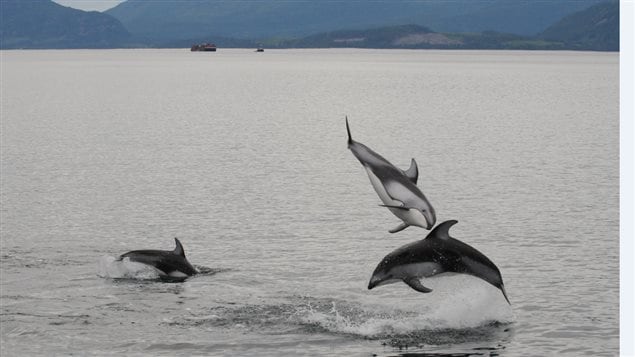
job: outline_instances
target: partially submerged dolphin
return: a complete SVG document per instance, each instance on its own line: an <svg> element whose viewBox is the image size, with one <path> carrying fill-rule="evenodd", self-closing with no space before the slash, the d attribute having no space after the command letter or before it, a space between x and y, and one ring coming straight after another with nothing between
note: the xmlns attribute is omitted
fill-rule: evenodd
<svg viewBox="0 0 635 357"><path fill-rule="evenodd" d="M348 136L348 147L366 170L373 187L386 207L396 216L404 222L388 232L396 233L410 226L417 226L427 229L431 229L436 221L435 211L426 198L416 185L418 177L418 167L413 157L409 170L404 171L400 170L384 158L363 144L353 140L351 135L347 117L346 124Z"/></svg>
<svg viewBox="0 0 635 357"><path fill-rule="evenodd" d="M175 238L176 247L173 251L155 250L137 250L128 252L120 256L118 260L122 260L127 257L130 261L145 264L153 267L159 271L159 276L162 280L169 281L181 281L188 277L198 273L197 269L190 264L186 258L183 247L179 240Z"/></svg>
<svg viewBox="0 0 635 357"><path fill-rule="evenodd" d="M499 269L491 260L474 248L460 241L449 236L449 228L458 222L455 220L450 220L442 223L429 233L425 239L405 245L388 254L377 266L369 282L368 289L383 285L402 281L415 290L424 293L428 293L432 290L422 285L420 278L429 277L448 272L472 275L483 280L500 289L508 303L511 304L507 296Z"/></svg>

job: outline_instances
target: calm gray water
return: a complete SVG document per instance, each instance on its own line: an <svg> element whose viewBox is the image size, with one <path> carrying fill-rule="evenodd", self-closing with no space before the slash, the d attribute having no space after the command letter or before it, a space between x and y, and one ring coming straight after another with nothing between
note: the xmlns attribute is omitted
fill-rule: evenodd
<svg viewBox="0 0 635 357"><path fill-rule="evenodd" d="M1 356L38 355L312 355L393 356L402 354L611 356L618 354L618 183L619 78L617 53L467 51L284 50L255 53L251 50L221 50L216 53L192 53L187 50L1 51ZM427 231L414 227L393 235L386 232L399 222L380 203L361 165L346 148L345 114L350 119L353 136L404 169L415 156L420 168L419 185L436 209L438 221L458 219L450 234L484 252L501 270L512 305L508 306L500 292L480 279L459 275L431 278L423 283L435 291L423 295L400 283L367 290L368 279L382 257L399 246L425 237ZM114 279L112 258L132 249L173 249L173 237L180 237L190 261L208 273L174 284L138 279Z"/></svg>

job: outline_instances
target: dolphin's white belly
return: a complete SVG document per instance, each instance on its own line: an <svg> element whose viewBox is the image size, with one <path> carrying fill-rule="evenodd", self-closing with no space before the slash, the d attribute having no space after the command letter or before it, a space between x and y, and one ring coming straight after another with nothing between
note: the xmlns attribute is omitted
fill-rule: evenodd
<svg viewBox="0 0 635 357"><path fill-rule="evenodd" d="M417 209L412 209L404 210L404 209L388 208L392 213L406 223L413 226L418 226L424 228L428 227L427 221L421 211ZM402 202L391 198L384 186L377 176L369 168L365 167L367 173L371 183L381 200L385 205L398 206L403 206ZM403 190L405 194L410 194L408 190Z"/></svg>
<svg viewBox="0 0 635 357"><path fill-rule="evenodd" d="M177 278L181 278L188 277L188 275L180 271L176 270L169 273L168 276Z"/></svg>

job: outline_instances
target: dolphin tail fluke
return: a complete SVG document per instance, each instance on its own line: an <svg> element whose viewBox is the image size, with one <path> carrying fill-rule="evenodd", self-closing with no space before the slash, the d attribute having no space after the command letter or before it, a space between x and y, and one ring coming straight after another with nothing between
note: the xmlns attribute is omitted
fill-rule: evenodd
<svg viewBox="0 0 635 357"><path fill-rule="evenodd" d="M406 223L401 223L401 224L394 228L390 230L389 229L389 233L396 233L401 231L409 227L410 225Z"/></svg>
<svg viewBox="0 0 635 357"><path fill-rule="evenodd" d="M424 293L428 293L432 292L432 289L430 289L422 285L419 279L415 277L411 277L403 280L404 282L405 283L413 289L419 292Z"/></svg>
<svg viewBox="0 0 635 357"><path fill-rule="evenodd" d="M353 142L352 138L348 121L347 116L346 117L346 126L348 137L348 144L352 144Z"/></svg>
<svg viewBox="0 0 635 357"><path fill-rule="evenodd" d="M176 246L173 252L174 254L179 255L185 257L184 250L182 245L180 241L175 236L175 240Z"/></svg>
<svg viewBox="0 0 635 357"><path fill-rule="evenodd" d="M506 293L506 291L504 285L501 285L500 289L502 292L505 298L509 305L511 305L511 303Z"/></svg>

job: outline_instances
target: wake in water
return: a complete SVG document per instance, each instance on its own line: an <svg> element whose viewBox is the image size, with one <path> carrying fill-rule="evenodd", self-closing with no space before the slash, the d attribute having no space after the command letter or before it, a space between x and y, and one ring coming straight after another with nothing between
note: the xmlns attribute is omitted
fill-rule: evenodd
<svg viewBox="0 0 635 357"><path fill-rule="evenodd" d="M116 279L123 279L149 281L158 281L162 280L160 271L152 266L145 264L131 261L128 257L121 260L111 256L103 256L98 263L98 270L97 275L103 278ZM215 269L203 266L193 265L200 272L194 276L208 275L206 276L213 275L217 273L227 271L227 269Z"/></svg>
<svg viewBox="0 0 635 357"><path fill-rule="evenodd" d="M256 331L266 331L271 334L301 333L310 334L333 334L373 340L383 340L386 344L397 347L405 346L420 347L424 345L443 345L490 341L497 347L497 341L506 340L511 334L510 324L513 320L509 312L503 304L491 309L474 309L474 305L437 309L433 312L410 311L388 308L384 306L364 305L357 302L333 299L293 296L280 303L261 305L219 306L208 309L207 313L181 317L167 322L171 325L208 327Z"/></svg>

